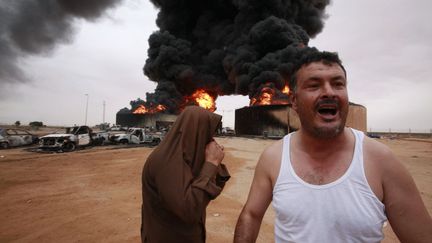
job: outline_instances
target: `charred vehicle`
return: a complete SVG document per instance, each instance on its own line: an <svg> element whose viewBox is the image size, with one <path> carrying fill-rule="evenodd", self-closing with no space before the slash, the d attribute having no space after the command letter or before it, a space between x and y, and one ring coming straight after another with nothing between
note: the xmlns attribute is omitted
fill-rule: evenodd
<svg viewBox="0 0 432 243"><path fill-rule="evenodd" d="M38 137L27 131L26 130L9 128L8 129L2 128L0 128L0 148L7 148L21 146L37 143L38 139Z"/></svg>
<svg viewBox="0 0 432 243"><path fill-rule="evenodd" d="M235 130L229 127L224 127L222 128L220 133L223 135L230 136L234 136L235 134Z"/></svg>
<svg viewBox="0 0 432 243"><path fill-rule="evenodd" d="M108 140L108 135L104 133L93 133L91 129L87 126L75 126L73 127L67 127L65 133L56 133L47 135L40 138L39 144L39 148L43 150L60 150L66 152L74 151L77 147L81 147L93 145L101 145L106 140Z"/></svg>
<svg viewBox="0 0 432 243"><path fill-rule="evenodd" d="M147 130L143 128L130 128L125 132L127 133L123 133L115 134L110 136L110 141L114 143L127 144L146 144L155 145L159 144L162 139L162 133L158 132L159 133L152 133Z"/></svg>

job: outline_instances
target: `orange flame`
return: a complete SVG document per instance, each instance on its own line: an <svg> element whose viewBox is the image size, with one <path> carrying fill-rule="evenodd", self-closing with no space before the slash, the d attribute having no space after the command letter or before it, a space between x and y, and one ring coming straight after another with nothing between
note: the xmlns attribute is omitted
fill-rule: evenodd
<svg viewBox="0 0 432 243"><path fill-rule="evenodd" d="M268 105L272 103L272 100L273 94L268 92L263 92L260 98L260 104L263 105Z"/></svg>
<svg viewBox="0 0 432 243"><path fill-rule="evenodd" d="M215 105L215 101L213 97L209 95L206 91L202 89L199 89L193 93L191 97L192 97L199 106L211 111L212 112L216 110Z"/></svg>
<svg viewBox="0 0 432 243"><path fill-rule="evenodd" d="M133 112L133 114L142 114L151 113L149 114L160 112L165 110L166 108L166 107L160 104L155 107L148 108L143 105L141 105L136 109Z"/></svg>
<svg viewBox="0 0 432 243"><path fill-rule="evenodd" d="M265 87L261 90L261 92L260 96L256 98L252 98L250 102L250 105L268 105L272 104L272 100L273 98L274 92L271 88Z"/></svg>
<svg viewBox="0 0 432 243"><path fill-rule="evenodd" d="M148 110L145 106L141 105L134 111L133 110L133 114L143 114L148 113Z"/></svg>
<svg viewBox="0 0 432 243"><path fill-rule="evenodd" d="M256 96L251 98L250 102L250 106L266 105L283 104L289 104L288 96L290 90L288 85L287 83L281 91L277 89L270 86L264 86Z"/></svg>
<svg viewBox="0 0 432 243"><path fill-rule="evenodd" d="M286 84L282 90L282 94L283 93L288 95L290 90L288 84Z"/></svg>

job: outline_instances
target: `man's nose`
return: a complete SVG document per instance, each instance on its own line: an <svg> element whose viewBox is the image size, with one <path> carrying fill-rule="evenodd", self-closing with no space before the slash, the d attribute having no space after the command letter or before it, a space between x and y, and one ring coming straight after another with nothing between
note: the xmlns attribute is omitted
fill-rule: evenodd
<svg viewBox="0 0 432 243"><path fill-rule="evenodd" d="M335 91L333 86L328 82L326 82L322 87L322 95L325 97L334 97L335 95Z"/></svg>

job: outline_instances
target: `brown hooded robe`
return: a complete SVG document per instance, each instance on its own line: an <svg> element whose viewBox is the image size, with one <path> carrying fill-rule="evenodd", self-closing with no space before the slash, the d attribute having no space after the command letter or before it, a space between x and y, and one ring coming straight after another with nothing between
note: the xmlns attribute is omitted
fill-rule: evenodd
<svg viewBox="0 0 432 243"><path fill-rule="evenodd" d="M217 197L221 192L230 175L223 164L218 167L211 163L205 161L205 147L211 140L221 120L221 116L195 106L189 106L181 113L164 139L149 156L145 164L142 175L142 215L141 236L142 242L155 243L183 243L205 242L205 212L209 201Z"/></svg>

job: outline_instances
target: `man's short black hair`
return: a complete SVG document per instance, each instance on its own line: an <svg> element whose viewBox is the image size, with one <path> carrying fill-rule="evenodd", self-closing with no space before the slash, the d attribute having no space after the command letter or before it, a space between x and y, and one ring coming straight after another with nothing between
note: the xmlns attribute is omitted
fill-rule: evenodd
<svg viewBox="0 0 432 243"><path fill-rule="evenodd" d="M346 71L337 53L335 52L330 52L322 51L322 52L315 48L307 47L299 51L297 60L294 65L291 77L289 83L290 90L294 91L296 90L297 74L298 70L303 66L315 62L322 62L327 65L330 65L335 63L339 65L342 69L346 78Z"/></svg>

